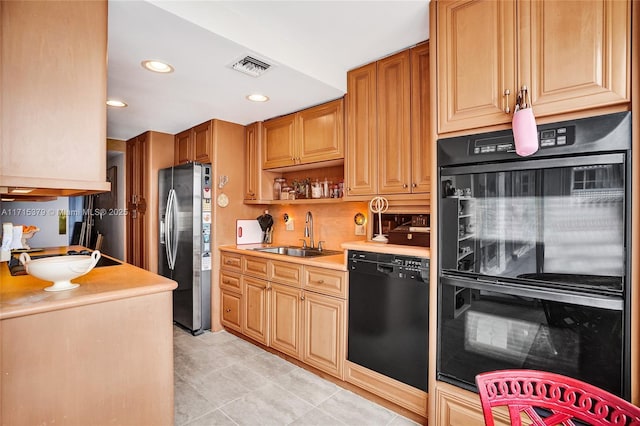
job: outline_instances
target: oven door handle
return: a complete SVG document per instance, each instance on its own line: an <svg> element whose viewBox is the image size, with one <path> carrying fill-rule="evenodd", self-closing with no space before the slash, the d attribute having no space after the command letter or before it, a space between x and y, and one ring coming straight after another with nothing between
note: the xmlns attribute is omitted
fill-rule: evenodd
<svg viewBox="0 0 640 426"><path fill-rule="evenodd" d="M498 280L492 281L486 280L447 276L442 276L440 279L441 284L458 287L465 287L479 290L483 290L510 295L572 304L619 311L623 311L624 302L622 297L610 296L592 293L564 291L559 289L542 287L535 287L527 285L521 285L503 282Z"/></svg>
<svg viewBox="0 0 640 426"><path fill-rule="evenodd" d="M441 176L447 176L473 174L492 172L501 172L542 169L602 165L617 164L624 164L625 156L621 153L612 153L608 154L599 154L580 157L562 158L539 158L527 160L514 161L497 164L480 164L452 166L441 167Z"/></svg>

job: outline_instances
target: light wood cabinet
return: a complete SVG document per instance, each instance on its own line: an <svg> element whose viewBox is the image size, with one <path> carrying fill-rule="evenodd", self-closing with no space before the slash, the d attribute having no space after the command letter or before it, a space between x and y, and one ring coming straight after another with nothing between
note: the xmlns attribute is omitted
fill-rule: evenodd
<svg viewBox="0 0 640 426"><path fill-rule="evenodd" d="M243 260L241 255L234 253L222 251L221 254L221 266L226 270L234 272L241 273L243 269Z"/></svg>
<svg viewBox="0 0 640 426"><path fill-rule="evenodd" d="M482 409L477 394L464 390L459 389L447 384L438 384L435 392L436 406L433 421L435 425L450 426L484 426L485 424ZM494 410L494 418L496 426L508 426L511 424L506 410Z"/></svg>
<svg viewBox="0 0 640 426"><path fill-rule="evenodd" d="M301 359L301 351L302 347L301 343L302 297L302 292L299 288L273 283L271 285L271 293L270 346L297 359Z"/></svg>
<svg viewBox="0 0 640 426"><path fill-rule="evenodd" d="M106 178L106 139L107 25L107 1L101 0L88 2L12 1L0 5L0 38L2 45L0 52L0 82L3 106L0 123L0 193L10 193L13 187L35 189L28 195L80 195L111 190ZM21 199L19 195L13 194L11 198Z"/></svg>
<svg viewBox="0 0 640 426"><path fill-rule="evenodd" d="M128 213L126 217L126 234L125 245L127 262L153 272L157 272L158 262L158 173L160 169L170 167L173 163L174 154L172 148L173 135L150 131L137 136L127 141L126 162L126 202Z"/></svg>
<svg viewBox="0 0 640 426"><path fill-rule="evenodd" d="M242 294L242 286L240 274L223 269L220 272L220 287L224 289L238 293Z"/></svg>
<svg viewBox="0 0 640 426"><path fill-rule="evenodd" d="M376 91L377 81L377 70L376 63L372 63L347 72L347 148L345 188L346 196L354 196L375 194L377 190L377 125L376 121L377 111Z"/></svg>
<svg viewBox="0 0 640 426"><path fill-rule="evenodd" d="M343 99L330 102L277 118L265 121L263 125L262 152L264 169L270 169L344 159L344 120Z"/></svg>
<svg viewBox="0 0 640 426"><path fill-rule="evenodd" d="M378 184L378 194L407 193L411 191L410 183L411 179L411 146L410 121L411 117L410 54L409 49L377 61L377 86L378 160L377 165L379 186Z"/></svg>
<svg viewBox="0 0 640 426"><path fill-rule="evenodd" d="M535 115L539 117L625 103L629 102L630 9L628 1L534 1L504 2L461 0L444 0L436 4L436 29L438 84L438 133L443 133L509 123L512 119L517 91L524 86L528 88Z"/></svg>
<svg viewBox="0 0 640 426"><path fill-rule="evenodd" d="M243 288L243 301L244 305L243 310L242 333L265 345L269 344L269 319L270 315L269 302L270 285L267 281L243 275L241 279Z"/></svg>
<svg viewBox="0 0 640 426"><path fill-rule="evenodd" d="M288 262L274 261L269 261L269 267L270 271L269 276L271 280L296 287L301 287L301 282L303 266L302 265Z"/></svg>
<svg viewBox="0 0 640 426"><path fill-rule="evenodd" d="M245 185L244 200L257 200L262 198L260 193L261 183L261 168L259 151L262 135L262 122L257 122L245 127Z"/></svg>
<svg viewBox="0 0 640 426"><path fill-rule="evenodd" d="M296 164L295 131L295 114L291 114L265 121L264 120L263 127L262 150L263 154L263 168L267 169L293 165Z"/></svg>
<svg viewBox="0 0 640 426"><path fill-rule="evenodd" d="M174 149L175 157L175 165L187 163L193 159L192 150L192 130L188 129L175 135L175 145Z"/></svg>
<svg viewBox="0 0 640 426"><path fill-rule="evenodd" d="M431 189L431 158L432 154L431 147L430 102L431 97L430 92L430 43L424 42L410 49L411 55L411 169L412 173L411 182L411 193L429 193Z"/></svg>
<svg viewBox="0 0 640 426"><path fill-rule="evenodd" d="M242 255L234 252L221 250L221 261L220 286L222 297L222 324L231 329L240 331L252 339L302 361L343 380L344 365L346 357L346 315L347 281L346 272L291 262L268 259L262 256ZM242 305L242 316L237 318L238 304ZM238 264L243 265L239 273Z"/></svg>
<svg viewBox="0 0 640 426"><path fill-rule="evenodd" d="M222 315L221 322L224 326L236 331L242 332L242 295L238 293L226 290L227 289L221 289L221 311Z"/></svg>
<svg viewBox="0 0 640 426"><path fill-rule="evenodd" d="M345 300L306 291L303 295L304 307L304 344L302 361L332 375L342 378L345 356L345 318L346 304Z"/></svg>
<svg viewBox="0 0 640 426"><path fill-rule="evenodd" d="M174 148L175 156L174 163L177 165L191 162L208 163L213 163L213 138L212 133L215 120L209 120L192 128L176 134L174 141Z"/></svg>
<svg viewBox="0 0 640 426"><path fill-rule="evenodd" d="M349 72L347 77L348 87L348 109L347 132L348 136L346 178L347 196L380 195L402 195L425 193L430 191L430 169L429 90L429 46L427 42Z"/></svg>

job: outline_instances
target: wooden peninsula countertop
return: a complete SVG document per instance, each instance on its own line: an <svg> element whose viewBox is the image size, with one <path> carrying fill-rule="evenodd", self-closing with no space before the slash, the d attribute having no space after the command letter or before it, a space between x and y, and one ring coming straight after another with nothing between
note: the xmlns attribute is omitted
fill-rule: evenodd
<svg viewBox="0 0 640 426"><path fill-rule="evenodd" d="M11 276L7 262L1 262L0 267L0 320L10 318L114 300L173 290L178 286L174 281L126 263L111 266L97 267L86 274L74 279L80 286L74 289L57 292L44 291L51 283L27 275ZM34 256L58 253L62 254L70 250L81 250L86 248L80 246L47 248L39 252L29 254Z"/></svg>
<svg viewBox="0 0 640 426"><path fill-rule="evenodd" d="M56 292L44 291L51 283L26 275L11 276L7 263L3 262L0 267L0 375L3 381L0 390L0 424L44 424L95 425L100 424L172 426L174 422L174 378L172 300L176 282L128 264L96 267L86 274L71 281L81 285L73 289ZM83 246L48 248L32 255L63 254L71 249L81 251Z"/></svg>

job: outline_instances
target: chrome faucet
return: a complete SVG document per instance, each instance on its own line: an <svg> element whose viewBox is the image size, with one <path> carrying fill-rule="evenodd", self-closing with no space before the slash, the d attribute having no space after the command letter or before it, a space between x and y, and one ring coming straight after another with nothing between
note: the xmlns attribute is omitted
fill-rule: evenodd
<svg viewBox="0 0 640 426"><path fill-rule="evenodd" d="M312 248L316 248L314 247L313 226L313 217L311 212L307 211L306 215L304 232L304 236L310 238L309 243L309 247Z"/></svg>

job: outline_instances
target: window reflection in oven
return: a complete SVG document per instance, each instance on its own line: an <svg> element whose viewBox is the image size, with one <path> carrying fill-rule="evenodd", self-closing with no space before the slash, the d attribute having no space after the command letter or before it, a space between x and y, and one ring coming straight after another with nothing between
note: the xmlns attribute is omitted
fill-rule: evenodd
<svg viewBox="0 0 640 426"><path fill-rule="evenodd" d="M622 377L621 373L623 346L622 326L623 322L622 311L512 295L501 293L499 289L492 291L474 289L462 286L443 285L441 294L439 362L439 379L474 390L474 376L481 372L509 368L538 369L555 372L591 382L621 396Z"/></svg>

